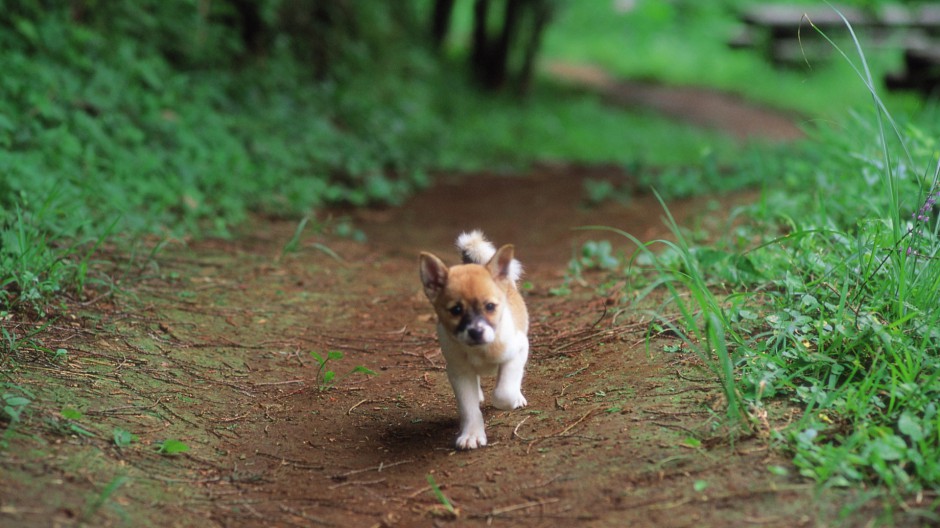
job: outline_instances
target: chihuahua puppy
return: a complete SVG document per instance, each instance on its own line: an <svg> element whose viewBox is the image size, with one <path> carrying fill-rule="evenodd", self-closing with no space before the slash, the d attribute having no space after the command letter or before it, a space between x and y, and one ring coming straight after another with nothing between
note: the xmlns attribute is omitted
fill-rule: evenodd
<svg viewBox="0 0 940 528"><path fill-rule="evenodd" d="M514 247L506 244L497 250L479 230L459 235L456 244L462 256L463 264L448 267L438 257L426 252L420 254L420 276L424 291L434 308L438 319L437 332L446 365L447 374L457 399L460 427L456 448L467 450L485 446L487 442L481 408L484 396L479 376L497 374L497 379L493 397L494 406L505 411L522 407L528 404L520 389L528 356L528 313L516 284L522 273L522 266L514 257Z"/></svg>

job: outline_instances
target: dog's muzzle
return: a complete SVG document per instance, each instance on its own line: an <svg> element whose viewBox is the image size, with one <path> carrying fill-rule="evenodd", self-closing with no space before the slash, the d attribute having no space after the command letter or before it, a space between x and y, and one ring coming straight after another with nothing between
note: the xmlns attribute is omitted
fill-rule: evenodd
<svg viewBox="0 0 940 528"><path fill-rule="evenodd" d="M465 337L464 342L470 345L483 345L491 343L495 337L495 332L491 326L484 319L480 318L469 322L463 333Z"/></svg>

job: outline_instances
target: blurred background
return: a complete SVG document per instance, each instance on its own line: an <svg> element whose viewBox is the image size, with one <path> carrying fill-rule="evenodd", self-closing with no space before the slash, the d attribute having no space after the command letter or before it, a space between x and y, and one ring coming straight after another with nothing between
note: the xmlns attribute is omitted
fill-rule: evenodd
<svg viewBox="0 0 940 528"><path fill-rule="evenodd" d="M615 164L629 170L643 187L655 184L669 197L747 187L765 179L766 167L719 171L744 160L769 160L767 140L800 137L791 129L776 136L760 122L729 130L709 93L765 108L803 131L823 123L852 128L850 112L871 108L871 94L860 74L867 66L887 109L932 125L932 91L936 86L937 9L928 3L856 1L835 8L817 1L776 4L746 0L418 0L406 2L283 0L143 0L132 2L73 0L66 2L0 2L0 234L5 304L40 302L76 274L60 257L106 240L144 236L225 236L253 213L298 218L326 207L397 204L444 172L518 171L533 163ZM866 61L864 68L845 21L851 20ZM694 112L712 113L693 125L685 116ZM891 75L897 91L884 90Z"/></svg>

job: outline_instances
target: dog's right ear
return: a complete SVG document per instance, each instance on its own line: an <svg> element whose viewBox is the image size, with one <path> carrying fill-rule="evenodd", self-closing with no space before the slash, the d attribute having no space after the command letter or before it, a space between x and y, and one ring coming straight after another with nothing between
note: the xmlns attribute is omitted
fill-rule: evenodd
<svg viewBox="0 0 940 528"><path fill-rule="evenodd" d="M448 270L447 266L436 256L426 252L422 252L420 256L420 276L424 291L429 300L434 302L443 290L447 282Z"/></svg>

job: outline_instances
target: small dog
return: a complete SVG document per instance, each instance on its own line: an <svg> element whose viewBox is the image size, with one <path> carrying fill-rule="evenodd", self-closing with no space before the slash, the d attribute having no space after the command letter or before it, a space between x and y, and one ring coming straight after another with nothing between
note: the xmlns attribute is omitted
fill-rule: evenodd
<svg viewBox="0 0 940 528"><path fill-rule="evenodd" d="M462 255L463 264L447 267L438 257L426 252L420 254L420 276L424 291L434 308L438 319L437 333L446 364L446 370L458 403L460 430L456 443L457 449L473 449L487 445L487 441L480 404L485 400L480 384L480 375L498 374L492 402L498 409L509 410L526 406L527 402L520 389L528 356L528 312L516 284L522 273L522 266L514 257L514 247L506 244L497 250L479 230L459 235L456 244Z"/></svg>

